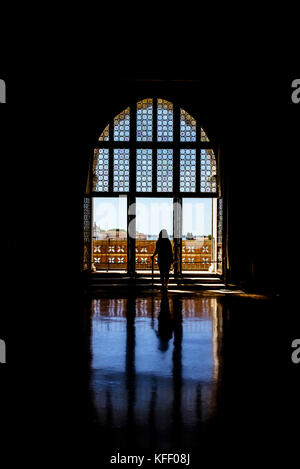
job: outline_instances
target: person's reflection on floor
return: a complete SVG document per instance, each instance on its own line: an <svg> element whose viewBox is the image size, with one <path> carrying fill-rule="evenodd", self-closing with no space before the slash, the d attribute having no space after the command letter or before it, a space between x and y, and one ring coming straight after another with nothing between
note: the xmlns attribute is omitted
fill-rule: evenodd
<svg viewBox="0 0 300 469"><path fill-rule="evenodd" d="M160 312L158 318L158 329L156 333L159 339L159 347L158 345L159 350L163 352L167 351L169 346L169 342L173 335L174 327L174 318L170 315L169 300L167 293L162 296L160 307Z"/></svg>

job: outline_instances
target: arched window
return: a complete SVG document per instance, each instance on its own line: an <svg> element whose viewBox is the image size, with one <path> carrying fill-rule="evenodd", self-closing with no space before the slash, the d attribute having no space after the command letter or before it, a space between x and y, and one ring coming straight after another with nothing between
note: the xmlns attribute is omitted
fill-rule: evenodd
<svg viewBox="0 0 300 469"><path fill-rule="evenodd" d="M134 275L136 270L151 269L151 253L155 247L155 237L160 230L152 227L140 228L139 223L145 217L138 214L142 203L149 208L150 223L154 222L159 217L153 215L149 207L150 202L156 203L169 212L169 218L162 217L162 224L169 224L169 233L173 243L176 275L180 274L184 271L198 271L221 272L223 260L222 217L223 209L220 200L219 170L215 143L209 138L201 121L201 114L197 113L197 118L189 111L180 107L177 103L161 98L148 97L137 102L129 103L127 107L108 122L98 138L91 163L88 188L84 204L84 239L83 262L84 269L88 270L91 264L96 271L118 269ZM114 212L121 214L121 220L113 217L113 213L105 207L107 219L101 218L98 211L104 210L105 203L114 208ZM207 199L200 202L202 212L193 217L189 215L203 197ZM187 221L192 218L198 222L191 228ZM117 199L122 206L119 211L116 207ZM156 202L162 197L165 201Z"/></svg>
<svg viewBox="0 0 300 469"><path fill-rule="evenodd" d="M203 197L215 197L218 192L218 176L216 150L199 122L185 110L169 101L159 98L146 98L125 109L119 114L105 127L100 136L97 147L94 151L93 166L92 192L116 195L125 193L152 195L197 195Z"/></svg>

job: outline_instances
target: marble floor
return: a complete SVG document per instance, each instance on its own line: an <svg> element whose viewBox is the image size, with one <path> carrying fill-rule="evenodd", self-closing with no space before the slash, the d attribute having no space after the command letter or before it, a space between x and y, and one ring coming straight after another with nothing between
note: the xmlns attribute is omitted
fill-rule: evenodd
<svg viewBox="0 0 300 469"><path fill-rule="evenodd" d="M230 449L230 442L249 447L256 441L256 445L265 445L264 433L277 435L282 433L282 415L278 416L278 399L285 397L281 379L284 367L291 368L288 339L291 330L281 322L282 305L279 299L261 295L216 295L212 292L202 295L171 292L167 294L160 293L128 295L117 292L113 295L96 295L89 299L87 335L88 379L88 420L86 425L94 442L100 440L109 453L117 448L121 451L162 448L166 450L185 448L194 451L205 451L217 456L213 449L221 443Z"/></svg>

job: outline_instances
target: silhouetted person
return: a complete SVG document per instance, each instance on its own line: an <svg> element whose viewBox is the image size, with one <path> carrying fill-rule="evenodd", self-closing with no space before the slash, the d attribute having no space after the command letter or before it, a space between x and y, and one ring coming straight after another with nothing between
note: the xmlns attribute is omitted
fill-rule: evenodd
<svg viewBox="0 0 300 469"><path fill-rule="evenodd" d="M162 229L159 234L158 239L156 243L156 248L152 258L158 253L158 264L160 272L161 280L162 284L162 288L168 288L169 274L170 268L173 262L173 255L172 246L168 236L167 229Z"/></svg>

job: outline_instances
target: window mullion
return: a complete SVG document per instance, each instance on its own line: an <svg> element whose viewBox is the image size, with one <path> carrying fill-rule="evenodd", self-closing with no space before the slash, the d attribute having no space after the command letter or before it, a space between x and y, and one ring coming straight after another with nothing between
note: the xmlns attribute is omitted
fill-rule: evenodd
<svg viewBox="0 0 300 469"><path fill-rule="evenodd" d="M152 192L157 192L157 149L155 148L153 148L152 153Z"/></svg>
<svg viewBox="0 0 300 469"><path fill-rule="evenodd" d="M157 98L153 98L153 142L157 142Z"/></svg>
<svg viewBox="0 0 300 469"><path fill-rule="evenodd" d="M200 151L201 145L201 124L199 118L197 118L196 121L196 143L198 148L196 150L196 193L199 194L200 192L200 184L201 164L201 149Z"/></svg>
<svg viewBox="0 0 300 469"><path fill-rule="evenodd" d="M137 158L136 151L136 114L137 110L136 106L136 102L132 102L130 109L130 149L129 147L130 174L129 189L131 193L136 193L136 156Z"/></svg>
<svg viewBox="0 0 300 469"><path fill-rule="evenodd" d="M113 193L113 161L114 157L113 153L113 149L111 146L109 149L109 192Z"/></svg>
<svg viewBox="0 0 300 469"><path fill-rule="evenodd" d="M196 151L196 193L200 193L200 183L201 165L201 149L198 148Z"/></svg>
<svg viewBox="0 0 300 469"><path fill-rule="evenodd" d="M178 105L174 103L173 108L173 141L174 145L173 150L173 190L174 194L178 194L180 186L179 184L180 178L180 109Z"/></svg>
<svg viewBox="0 0 300 469"><path fill-rule="evenodd" d="M137 106L136 102L132 102L130 106L130 146L135 145L136 141L136 118Z"/></svg>
<svg viewBox="0 0 300 469"><path fill-rule="evenodd" d="M114 139L113 140L114 134L114 120L112 120L109 126L109 172L108 170L109 176L109 192L112 193L113 193L113 147L112 147Z"/></svg>

